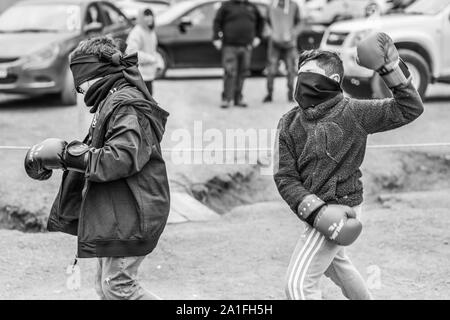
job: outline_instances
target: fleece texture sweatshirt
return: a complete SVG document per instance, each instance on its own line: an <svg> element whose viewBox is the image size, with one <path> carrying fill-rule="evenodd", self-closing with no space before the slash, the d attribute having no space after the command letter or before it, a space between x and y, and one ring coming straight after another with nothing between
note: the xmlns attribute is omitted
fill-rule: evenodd
<svg viewBox="0 0 450 320"><path fill-rule="evenodd" d="M290 207L294 213L298 215L297 210L304 197L310 194L315 194L326 202L345 205L353 207L362 203L363 199L363 190L360 167L364 158L368 135L398 128L415 120L423 111L422 101L410 79L407 84L398 86L392 90L393 98L374 100L360 100L348 98L340 94L330 100L311 108L304 108L297 106L283 116L278 125L278 137L276 141L274 159L274 179L280 194Z"/></svg>

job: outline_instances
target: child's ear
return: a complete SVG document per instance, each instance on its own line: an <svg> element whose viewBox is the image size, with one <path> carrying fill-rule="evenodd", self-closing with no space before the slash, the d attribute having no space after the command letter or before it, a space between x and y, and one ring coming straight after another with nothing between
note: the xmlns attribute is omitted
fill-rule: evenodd
<svg viewBox="0 0 450 320"><path fill-rule="evenodd" d="M328 77L334 80L339 83L340 83L341 79L340 75L336 74L334 74Z"/></svg>

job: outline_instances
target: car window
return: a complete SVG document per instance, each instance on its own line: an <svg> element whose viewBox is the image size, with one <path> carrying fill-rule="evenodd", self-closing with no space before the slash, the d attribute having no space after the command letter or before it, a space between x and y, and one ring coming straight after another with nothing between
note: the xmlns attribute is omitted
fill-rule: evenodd
<svg viewBox="0 0 450 320"><path fill-rule="evenodd" d="M111 25L118 25L116 26L122 25L126 25L127 23L127 19L116 9L110 5L105 3L101 3L100 5L103 11L105 23L106 26Z"/></svg>
<svg viewBox="0 0 450 320"><path fill-rule="evenodd" d="M182 17L185 17L189 19L192 23L192 25L197 26L211 26L213 23L216 11L217 11L221 4L220 2L216 2L214 3L210 3L203 5L200 6L194 9Z"/></svg>
<svg viewBox="0 0 450 320"><path fill-rule="evenodd" d="M85 24L88 25L96 23L103 23L102 16L101 18L100 11L97 5L93 4L91 4L87 9L85 17Z"/></svg>
<svg viewBox="0 0 450 320"><path fill-rule="evenodd" d="M29 31L36 32L71 32L80 30L81 24L81 11L79 5L63 4L48 4L44 3L40 4L24 3L25 4L13 6L6 10L0 17L0 32L25 32Z"/></svg>

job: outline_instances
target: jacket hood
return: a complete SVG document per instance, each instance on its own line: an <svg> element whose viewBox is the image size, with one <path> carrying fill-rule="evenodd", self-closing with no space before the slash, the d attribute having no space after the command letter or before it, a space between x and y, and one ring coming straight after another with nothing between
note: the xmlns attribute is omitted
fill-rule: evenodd
<svg viewBox="0 0 450 320"><path fill-rule="evenodd" d="M145 21L144 13L147 9L148 10L152 11L148 8L141 8L138 12L136 18L136 24L142 27L144 30L151 31L151 30L148 26ZM154 20L155 18L152 12L153 18Z"/></svg>
<svg viewBox="0 0 450 320"><path fill-rule="evenodd" d="M128 99L120 103L119 105L131 105L148 118L156 135L159 143L161 142L163 135L165 131L165 127L169 113L157 105L159 104L156 103L143 98L131 98L133 99Z"/></svg>
<svg viewBox="0 0 450 320"><path fill-rule="evenodd" d="M329 100L317 105L314 107L306 108L300 107L300 108L303 112L307 120L316 120L321 118L328 114L331 109L338 104L344 99L343 93L339 93L339 94Z"/></svg>

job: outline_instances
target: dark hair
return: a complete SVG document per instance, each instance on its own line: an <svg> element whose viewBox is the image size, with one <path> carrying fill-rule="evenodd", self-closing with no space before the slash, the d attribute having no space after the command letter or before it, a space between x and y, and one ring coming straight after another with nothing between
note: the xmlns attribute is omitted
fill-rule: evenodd
<svg viewBox="0 0 450 320"><path fill-rule="evenodd" d="M83 55L95 55L100 58L105 54L111 56L116 53L121 52L117 42L113 39L109 37L103 36L94 37L84 41L80 42L78 46L74 49L70 55L70 60L78 56Z"/></svg>
<svg viewBox="0 0 450 320"><path fill-rule="evenodd" d="M153 11L150 9L148 8L144 10L143 13L144 16L154 16Z"/></svg>
<svg viewBox="0 0 450 320"><path fill-rule="evenodd" d="M312 50L305 51L301 53L299 58L298 69L304 64L309 61L314 60L316 61L318 66L324 70L326 75L329 76L333 74L338 74L340 77L341 84L342 83L344 72L343 62L339 56L336 52L327 51L325 50L316 49Z"/></svg>

